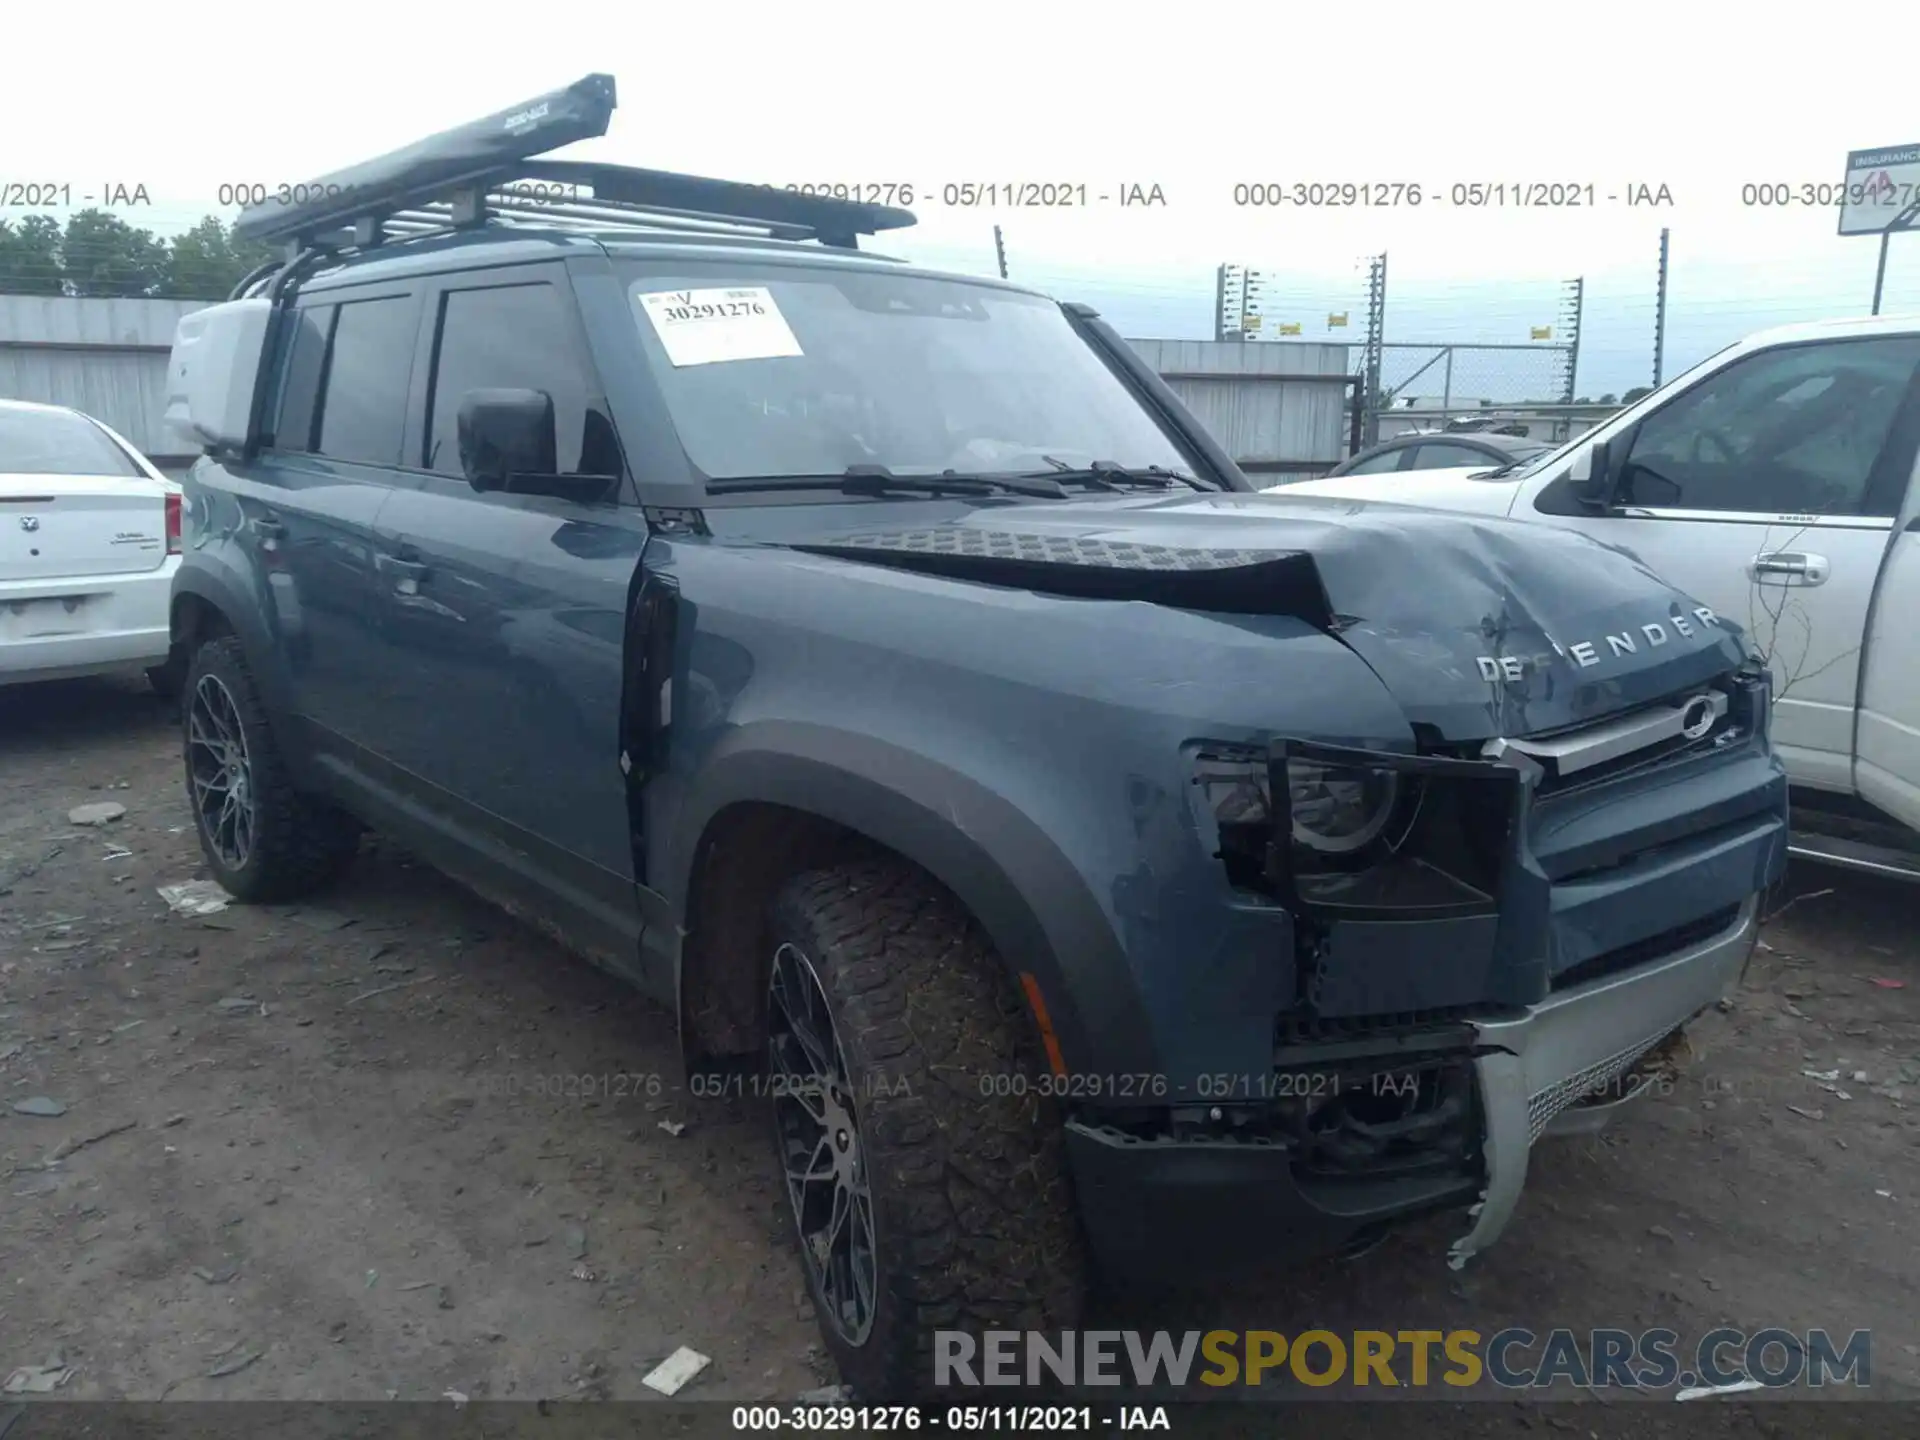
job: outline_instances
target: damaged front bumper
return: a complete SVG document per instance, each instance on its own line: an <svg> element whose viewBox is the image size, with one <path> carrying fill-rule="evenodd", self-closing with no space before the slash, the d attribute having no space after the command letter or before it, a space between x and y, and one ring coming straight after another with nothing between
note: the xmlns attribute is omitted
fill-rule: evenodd
<svg viewBox="0 0 1920 1440"><path fill-rule="evenodd" d="M1448 1256L1456 1268L1495 1241L1513 1214L1535 1143L1545 1135L1597 1129L1669 1037L1729 990L1753 948L1759 900L1784 870L1788 796L1784 772L1766 744L1768 696L1763 678L1734 676L1706 697L1711 728L1620 755L1607 750L1618 724L1558 739L1554 767L1444 754L1387 755L1281 739L1264 755L1211 747L1196 758L1196 792L1218 824L1216 852L1238 895L1261 897L1248 912L1285 921L1274 959L1282 970L1265 1075L1217 1074L1202 1088L1175 1062L1164 1107L1088 1105L1069 1120L1067 1142L1086 1232L1103 1265L1173 1278L1332 1251L1425 1212L1466 1212L1467 1223ZM1337 770L1393 782L1346 787L1356 812L1368 793L1397 840L1355 857L1299 841L1291 793L1298 778L1306 807L1320 802L1310 779ZM1180 1011L1168 1009L1168 1036L1180 1043ZM1582 743L1587 763L1560 768ZM1183 972L1200 985L1205 965Z"/></svg>
<svg viewBox="0 0 1920 1440"><path fill-rule="evenodd" d="M1434 1166L1425 1173L1356 1173L1340 1179L1302 1169L1300 1150L1280 1136L1251 1129L1129 1127L1082 1116L1067 1124L1068 1150L1088 1239L1102 1267L1120 1274L1175 1283L1244 1272L1250 1264L1322 1255L1422 1213L1466 1210L1470 1228L1449 1251L1455 1269L1494 1242L1508 1223L1525 1182L1532 1146L1545 1136L1591 1128L1583 1101L1612 1093L1636 1063L1733 987L1757 939L1756 903L1750 898L1721 930L1633 968L1553 993L1535 1005L1473 1022L1445 1049L1428 1049L1424 1062L1464 1078L1475 1102L1462 1114L1467 1164ZM1381 1074L1406 1073L1410 1058L1362 1041L1354 1062Z"/></svg>
<svg viewBox="0 0 1920 1440"><path fill-rule="evenodd" d="M1554 994L1516 1018L1475 1022L1475 1071L1485 1130L1486 1187L1471 1213L1472 1229L1452 1246L1449 1263L1456 1269L1496 1240L1506 1226L1523 1188L1533 1143L1559 1129L1580 1129L1573 1108L1583 1097L1603 1093L1680 1025L1722 997L1737 979L1757 939L1756 901L1749 900L1725 932L1643 967Z"/></svg>

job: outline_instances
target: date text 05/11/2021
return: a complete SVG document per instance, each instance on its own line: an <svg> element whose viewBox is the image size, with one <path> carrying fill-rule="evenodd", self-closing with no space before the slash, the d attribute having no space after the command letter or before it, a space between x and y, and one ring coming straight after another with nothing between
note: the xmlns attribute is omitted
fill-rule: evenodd
<svg viewBox="0 0 1920 1440"><path fill-rule="evenodd" d="M1169 201L1164 186L1157 182L1124 180L1090 183L1080 180L975 180L929 184L901 181L835 180L762 184L761 189L780 190L805 197L898 207L939 205L952 208L1000 209L1083 208L1102 206L1166 209Z"/></svg>
<svg viewBox="0 0 1920 1440"><path fill-rule="evenodd" d="M1226 197L1238 208L1389 208L1433 206L1467 209L1506 208L1597 208L1604 206L1672 208L1676 200L1667 182L1637 180L1603 184L1592 181L1467 181L1438 185L1396 180L1330 180L1290 181L1265 179L1233 183ZM1171 198L1158 182L1115 181L1103 184L1080 181L963 181L930 185L901 181L845 180L765 185L799 195L877 205L993 209L1122 207L1167 208Z"/></svg>
<svg viewBox="0 0 1920 1440"><path fill-rule="evenodd" d="M1150 1405L1087 1406L1008 1403L941 1406L895 1405L823 1405L801 1406L743 1405L732 1408L731 1427L735 1432L775 1432L866 1433L938 1431L961 1433L998 1433L1137 1431L1174 1429L1164 1406Z"/></svg>
<svg viewBox="0 0 1920 1440"><path fill-rule="evenodd" d="M1436 185L1397 180L1265 180L1236 182L1231 189L1232 204L1239 208L1369 209L1434 207L1464 209L1592 209L1604 206L1671 208L1675 202L1671 187L1664 182L1628 181L1604 185L1591 181L1536 181L1518 180L1462 181Z"/></svg>
<svg viewBox="0 0 1920 1440"><path fill-rule="evenodd" d="M1373 1070L1280 1070L1254 1074L1204 1073L1177 1084L1166 1075L1147 1072L1119 1074L986 1071L976 1078L980 1094L987 1096L1029 1095L1057 1099L1234 1103L1239 1104L1295 1099L1316 1100L1341 1096L1414 1097L1422 1081L1418 1071L1385 1067ZM474 1078L476 1090L488 1099L656 1099L669 1092L716 1100L803 1098L819 1093L823 1085L815 1078L774 1073L697 1070L684 1080L645 1072L488 1074ZM1583 1094L1592 1100L1624 1100L1643 1095L1671 1095L1673 1078L1661 1071L1634 1071L1592 1084ZM862 1077L855 1088L866 1097L912 1094L910 1077L877 1072Z"/></svg>

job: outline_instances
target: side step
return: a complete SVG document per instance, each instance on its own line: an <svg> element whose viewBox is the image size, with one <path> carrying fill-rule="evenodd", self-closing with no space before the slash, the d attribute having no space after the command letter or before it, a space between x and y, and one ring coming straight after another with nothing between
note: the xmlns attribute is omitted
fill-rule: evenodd
<svg viewBox="0 0 1920 1440"><path fill-rule="evenodd" d="M1796 830L1790 835L1789 854L1796 858L1912 881L1920 881L1920 852L1874 844L1863 841Z"/></svg>

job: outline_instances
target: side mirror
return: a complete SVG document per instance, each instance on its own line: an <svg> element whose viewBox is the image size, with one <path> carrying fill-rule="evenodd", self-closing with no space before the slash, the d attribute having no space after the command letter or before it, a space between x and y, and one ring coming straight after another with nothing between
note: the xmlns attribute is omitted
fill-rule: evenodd
<svg viewBox="0 0 1920 1440"><path fill-rule="evenodd" d="M1616 476L1613 471L1610 442L1602 441L1586 447L1575 456L1570 471L1571 493L1581 504L1598 509L1605 508L1612 500Z"/></svg>
<svg viewBox="0 0 1920 1440"><path fill-rule="evenodd" d="M462 471L476 492L506 489L515 475L551 476L556 468L556 425L553 399L547 392L524 389L478 389L463 394L457 415L457 435Z"/></svg>

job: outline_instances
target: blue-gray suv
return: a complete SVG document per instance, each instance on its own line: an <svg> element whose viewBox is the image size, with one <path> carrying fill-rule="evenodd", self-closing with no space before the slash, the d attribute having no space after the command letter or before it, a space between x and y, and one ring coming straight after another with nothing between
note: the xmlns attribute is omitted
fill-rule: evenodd
<svg viewBox="0 0 1920 1440"><path fill-rule="evenodd" d="M1098 315L997 280L930 273L857 248L912 215L863 201L535 156L606 128L614 88L600 75L246 211L239 230L284 248L224 304L182 323L168 412L206 449L186 484L185 556L172 592L188 790L209 869L240 900L289 900L336 876L372 825L676 1009L691 1070L768 1101L801 1259L831 1353L862 1397L924 1392L937 1331L1072 1327L1088 1260L1120 1273L1192 1278L1260 1256L1338 1250L1418 1213L1459 1211L1458 1265L1501 1232L1540 1138L1604 1122L1669 1039L1734 981L1755 938L1756 900L1785 864L1786 782L1768 744L1768 681L1736 630L1624 554L1563 531L1393 506L1262 494Z"/></svg>

